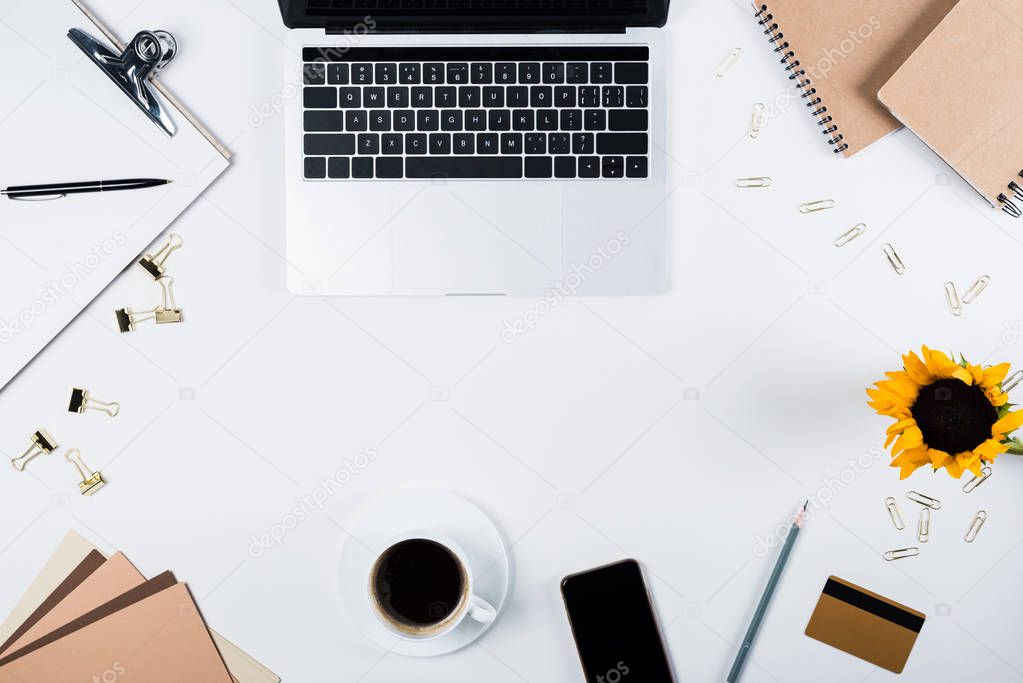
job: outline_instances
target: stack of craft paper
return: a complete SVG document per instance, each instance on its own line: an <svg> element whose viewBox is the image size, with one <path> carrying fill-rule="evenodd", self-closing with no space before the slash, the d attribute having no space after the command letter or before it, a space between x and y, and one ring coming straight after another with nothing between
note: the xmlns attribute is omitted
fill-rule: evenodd
<svg viewBox="0 0 1023 683"><path fill-rule="evenodd" d="M77 534L69 533L0 628L0 683L35 681L57 683L76 681L129 679L155 683L193 681L208 683L280 683L278 677L218 634L208 629L186 585L168 571L148 581L121 552L108 558Z"/></svg>

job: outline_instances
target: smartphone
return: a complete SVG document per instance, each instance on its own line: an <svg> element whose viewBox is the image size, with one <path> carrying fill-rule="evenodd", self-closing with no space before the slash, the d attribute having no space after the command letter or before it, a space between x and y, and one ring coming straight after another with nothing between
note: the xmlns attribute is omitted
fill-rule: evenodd
<svg viewBox="0 0 1023 683"><path fill-rule="evenodd" d="M673 675L640 566L636 561L630 559L568 576L561 582L561 589L586 681L592 683L674 683Z"/></svg>

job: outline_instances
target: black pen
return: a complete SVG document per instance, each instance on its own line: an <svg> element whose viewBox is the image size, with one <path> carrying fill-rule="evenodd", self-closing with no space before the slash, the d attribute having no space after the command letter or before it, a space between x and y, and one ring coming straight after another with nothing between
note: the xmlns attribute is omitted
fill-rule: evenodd
<svg viewBox="0 0 1023 683"><path fill-rule="evenodd" d="M171 183L171 180L157 179L122 179L120 180L90 181L37 185L13 186L0 190L0 194L12 199L30 199L41 200L46 198L57 199L74 194L142 189L149 188Z"/></svg>

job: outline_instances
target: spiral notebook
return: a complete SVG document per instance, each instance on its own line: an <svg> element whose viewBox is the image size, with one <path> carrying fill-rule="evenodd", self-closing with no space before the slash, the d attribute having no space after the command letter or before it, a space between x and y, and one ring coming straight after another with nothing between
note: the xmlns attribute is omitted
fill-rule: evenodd
<svg viewBox="0 0 1023 683"><path fill-rule="evenodd" d="M955 0L865 0L853 2L846 0L764 0L754 3L757 19L810 112L822 128L824 138L836 153L850 157L901 126L877 99L878 91L955 4Z"/></svg>
<svg viewBox="0 0 1023 683"><path fill-rule="evenodd" d="M1021 207L1009 197L1023 201L1023 84L1017 76L1023 71L1023 0L962 0L879 92L879 97L892 113L937 153L962 177L994 206L1017 218L1021 216Z"/></svg>

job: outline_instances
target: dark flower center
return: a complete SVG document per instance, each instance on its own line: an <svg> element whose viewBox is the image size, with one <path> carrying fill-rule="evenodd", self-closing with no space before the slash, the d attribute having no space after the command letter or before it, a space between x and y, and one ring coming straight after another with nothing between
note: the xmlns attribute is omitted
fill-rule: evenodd
<svg viewBox="0 0 1023 683"><path fill-rule="evenodd" d="M957 379L941 379L921 389L911 410L912 416L923 433L924 441L929 447L940 450L952 455L972 450L991 437L991 428L997 419L997 411L980 387L968 385Z"/></svg>

